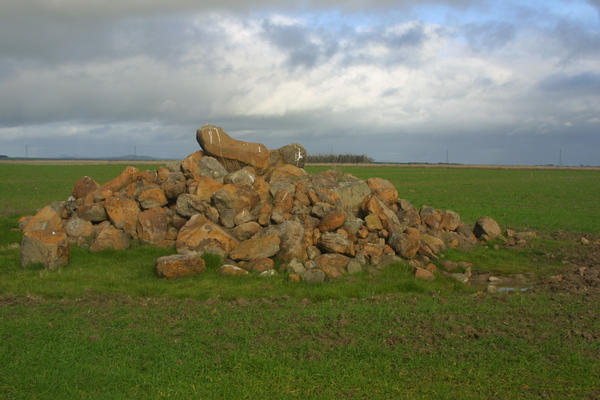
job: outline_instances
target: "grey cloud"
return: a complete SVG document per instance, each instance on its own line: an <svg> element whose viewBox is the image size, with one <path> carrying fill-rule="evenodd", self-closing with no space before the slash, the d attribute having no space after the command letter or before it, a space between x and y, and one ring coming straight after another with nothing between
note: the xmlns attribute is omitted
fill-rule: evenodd
<svg viewBox="0 0 600 400"><path fill-rule="evenodd" d="M580 95L589 95L600 98L600 74L592 72L587 72L574 75L560 74L556 74L546 77L537 84L537 87L544 92L549 93L557 94L565 96Z"/></svg>
<svg viewBox="0 0 600 400"><path fill-rule="evenodd" d="M383 39L383 43L386 43L389 47L393 49L397 49L407 47L418 47L422 45L427 39L427 35L425 34L424 29L422 24L419 24L410 28L405 32L399 33L386 33L381 36L381 39Z"/></svg>
<svg viewBox="0 0 600 400"><path fill-rule="evenodd" d="M310 68L316 65L319 59L325 56L333 55L337 46L335 42L326 43L321 45L313 41L310 37L312 30L305 26L299 25L279 25L266 20L262 25L264 33L264 37L280 49L288 54L288 64L292 67L300 66Z"/></svg>
<svg viewBox="0 0 600 400"><path fill-rule="evenodd" d="M516 34L516 29L514 25L510 23L502 21L488 21L490 22L479 24L472 23L465 26L464 29L465 35L472 49L476 51L493 51L501 48L514 39Z"/></svg>

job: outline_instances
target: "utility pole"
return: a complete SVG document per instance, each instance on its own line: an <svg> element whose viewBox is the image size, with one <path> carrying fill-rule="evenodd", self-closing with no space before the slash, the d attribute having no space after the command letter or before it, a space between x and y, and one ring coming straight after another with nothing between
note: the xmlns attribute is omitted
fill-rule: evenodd
<svg viewBox="0 0 600 400"><path fill-rule="evenodd" d="M559 152L559 166L562 166L562 147Z"/></svg>

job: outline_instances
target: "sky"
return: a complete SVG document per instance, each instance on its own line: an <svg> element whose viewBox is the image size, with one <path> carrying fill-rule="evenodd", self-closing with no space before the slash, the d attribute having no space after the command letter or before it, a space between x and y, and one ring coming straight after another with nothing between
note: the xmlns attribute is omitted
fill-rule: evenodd
<svg viewBox="0 0 600 400"><path fill-rule="evenodd" d="M600 0L545 1L398 0L302 1L248 0L3 0L0 4L0 153L13 157L114 157L132 153L178 160L199 149L194 132L206 123L219 125L235 139L264 143L270 149L294 142L301 143L310 154L364 154L382 162L448 162L452 163L600 165Z"/></svg>

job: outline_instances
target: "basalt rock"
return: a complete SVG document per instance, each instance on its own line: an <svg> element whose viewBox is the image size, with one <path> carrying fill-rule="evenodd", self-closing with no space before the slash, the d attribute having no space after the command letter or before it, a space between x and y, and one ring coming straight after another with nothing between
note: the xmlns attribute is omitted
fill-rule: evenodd
<svg viewBox="0 0 600 400"><path fill-rule="evenodd" d="M50 269L54 269L58 267L69 263L70 253L69 241L65 232L61 232L39 229L25 232L23 238L21 245L21 266L27 266L31 264L39 263Z"/></svg>
<svg viewBox="0 0 600 400"><path fill-rule="evenodd" d="M307 153L304 147L297 143L292 143L270 152L270 159L271 165L289 164L299 168L303 168L305 164L307 157Z"/></svg>
<svg viewBox="0 0 600 400"><path fill-rule="evenodd" d="M500 227L497 222L488 216L483 217L479 218L475 225L473 232L475 236L479 239L487 241L491 240L501 235L502 231Z"/></svg>
<svg viewBox="0 0 600 400"><path fill-rule="evenodd" d="M175 279L195 275L206 271L206 264L204 259L198 254L189 254L187 255L179 254L167 256L158 258L155 262L155 271L159 277L169 279Z"/></svg>
<svg viewBox="0 0 600 400"><path fill-rule="evenodd" d="M255 168L259 173L264 171L269 166L270 158L270 154L267 148L263 144L241 141L233 139L219 127L207 124L197 131L197 140L205 153L214 157L220 161L227 170L231 172L240 169L244 166L249 165Z"/></svg>

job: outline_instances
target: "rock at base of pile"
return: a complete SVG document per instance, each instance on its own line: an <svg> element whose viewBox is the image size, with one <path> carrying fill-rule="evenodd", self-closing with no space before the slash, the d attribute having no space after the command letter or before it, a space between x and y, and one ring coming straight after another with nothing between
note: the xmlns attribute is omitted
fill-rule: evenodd
<svg viewBox="0 0 600 400"><path fill-rule="evenodd" d="M229 264L226 264L222 266L217 270L217 274L233 276L242 275L248 275L249 273L248 271L240 267Z"/></svg>
<svg viewBox="0 0 600 400"><path fill-rule="evenodd" d="M66 233L44 230L33 230L24 233L21 245L21 265L26 266L38 263L42 264L49 269L54 269L58 267L69 263L70 253L69 242Z"/></svg>
<svg viewBox="0 0 600 400"><path fill-rule="evenodd" d="M178 254L174 255L166 256L158 258L155 262L155 270L158 276L167 279L175 279L195 275L206 271L206 267L205 260L199 255L189 255Z"/></svg>
<svg viewBox="0 0 600 400"><path fill-rule="evenodd" d="M473 230L474 235L481 240L489 241L501 235L502 231L500 227L497 222L488 216L485 216L478 219Z"/></svg>

